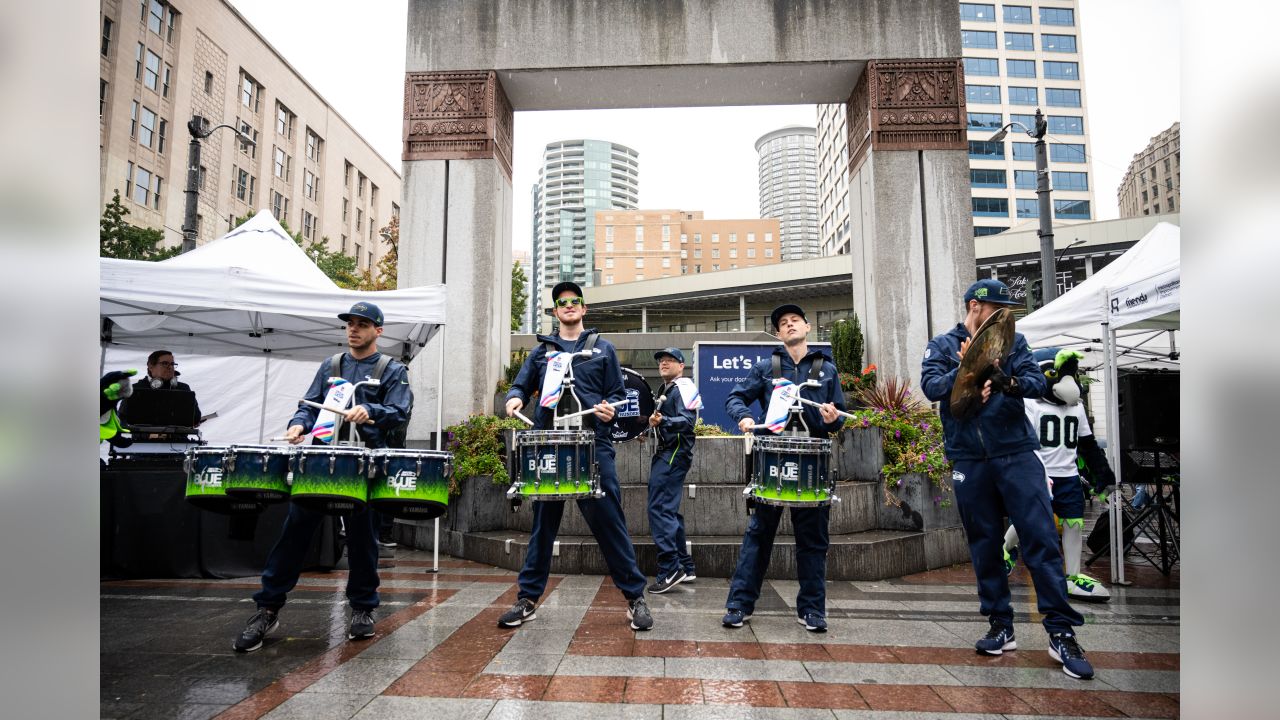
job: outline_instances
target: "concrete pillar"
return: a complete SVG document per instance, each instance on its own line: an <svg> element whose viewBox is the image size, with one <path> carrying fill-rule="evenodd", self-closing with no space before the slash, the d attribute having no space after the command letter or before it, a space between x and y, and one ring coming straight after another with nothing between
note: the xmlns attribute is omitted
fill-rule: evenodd
<svg viewBox="0 0 1280 720"><path fill-rule="evenodd" d="M641 324L642 322L641 331L643 333L648 333L647 306L641 306Z"/></svg>
<svg viewBox="0 0 1280 720"><path fill-rule="evenodd" d="M443 282L447 287L446 324L410 367L410 380L415 396L415 411L409 429L410 440L424 441L435 428L437 398L443 398L443 425L448 426L492 407L497 380L510 355L510 281L512 190L510 165L512 112L494 73L409 73L406 78L405 127L399 278L402 287ZM437 387L442 342L444 347L443 387Z"/></svg>
<svg viewBox="0 0 1280 720"><path fill-rule="evenodd" d="M972 229L962 65L958 59L870 60L848 103L852 252L855 257L853 304L863 323L867 362L876 364L882 376L903 378L918 386L922 353L930 337L947 330L961 319L961 296L972 280L975 262Z"/></svg>
<svg viewBox="0 0 1280 720"><path fill-rule="evenodd" d="M739 324L738 331L743 332L747 331L746 324L746 300L745 295L739 295Z"/></svg>
<svg viewBox="0 0 1280 720"><path fill-rule="evenodd" d="M1085 261L1085 265L1086 279L1092 276L1094 271L1093 264L1093 255L1086 255L1084 259Z"/></svg>

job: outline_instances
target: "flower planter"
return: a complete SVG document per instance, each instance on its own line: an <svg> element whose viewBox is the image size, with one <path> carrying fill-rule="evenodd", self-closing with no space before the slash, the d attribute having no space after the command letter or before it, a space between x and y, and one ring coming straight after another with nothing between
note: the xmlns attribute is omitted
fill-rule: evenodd
<svg viewBox="0 0 1280 720"><path fill-rule="evenodd" d="M900 501L900 505L886 504L882 496L877 512L877 525L882 530L926 531L960 526L960 516L952 494L936 486L923 475L910 473L902 476L900 484L894 484L888 488Z"/></svg>
<svg viewBox="0 0 1280 720"><path fill-rule="evenodd" d="M885 458L882 443L882 431L875 426L865 428L843 428L833 439L833 457L835 476L840 480L879 481Z"/></svg>

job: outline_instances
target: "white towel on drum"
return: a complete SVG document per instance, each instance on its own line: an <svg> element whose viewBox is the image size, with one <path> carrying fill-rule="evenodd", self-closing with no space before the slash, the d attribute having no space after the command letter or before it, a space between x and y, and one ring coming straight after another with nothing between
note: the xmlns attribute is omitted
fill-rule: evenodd
<svg viewBox="0 0 1280 720"><path fill-rule="evenodd" d="M786 378L774 379L774 386L766 412L765 419L765 425L774 433L781 432L786 426L791 409L798 401L800 387Z"/></svg>
<svg viewBox="0 0 1280 720"><path fill-rule="evenodd" d="M560 351L552 351L547 353L547 366L542 385L540 406L544 408L555 408L562 398L563 390L563 380L574 354Z"/></svg>
<svg viewBox="0 0 1280 720"><path fill-rule="evenodd" d="M337 418L336 413L326 409L321 409L312 430L312 437L324 443L331 444L336 440L334 432ZM330 407L343 408L347 406L348 395L354 386L343 378L329 388L323 404Z"/></svg>
<svg viewBox="0 0 1280 720"><path fill-rule="evenodd" d="M691 378L680 377L674 383L679 390L681 399L686 410L697 410L701 408L702 404L699 392Z"/></svg>

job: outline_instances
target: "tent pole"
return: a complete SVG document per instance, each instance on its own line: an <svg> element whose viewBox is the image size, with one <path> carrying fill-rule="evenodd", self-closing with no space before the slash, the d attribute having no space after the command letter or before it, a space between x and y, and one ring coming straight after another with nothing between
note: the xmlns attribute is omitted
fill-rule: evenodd
<svg viewBox="0 0 1280 720"><path fill-rule="evenodd" d="M1125 584L1124 573L1123 533L1121 528L1123 495L1121 491L1122 480L1118 442L1119 419L1117 390L1118 382L1115 364L1115 333L1108 321L1102 324L1103 334L1107 421L1108 460L1116 477L1116 486L1112 494L1112 501L1109 509L1110 517L1110 543L1111 581L1116 584Z"/></svg>
<svg viewBox="0 0 1280 720"><path fill-rule="evenodd" d="M444 337L442 332L437 331L439 348L437 386L435 450L441 451L443 447L443 439L444 431L442 423L442 406L445 356L444 347ZM439 573L440 521L438 517L434 521L433 560L433 573Z"/></svg>
<svg viewBox="0 0 1280 720"><path fill-rule="evenodd" d="M266 353L264 365L264 375L262 401L260 411L260 419L259 444L265 443L265 419L268 396L269 368L271 355Z"/></svg>
<svg viewBox="0 0 1280 720"><path fill-rule="evenodd" d="M107 348L105 343L100 343L101 350L100 353L100 365L99 374L100 376L105 374L105 357Z"/></svg>

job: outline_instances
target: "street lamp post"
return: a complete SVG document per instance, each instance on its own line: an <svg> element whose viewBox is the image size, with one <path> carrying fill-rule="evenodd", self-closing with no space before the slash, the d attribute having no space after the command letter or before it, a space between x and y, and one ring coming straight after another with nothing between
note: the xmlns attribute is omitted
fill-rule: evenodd
<svg viewBox="0 0 1280 720"><path fill-rule="evenodd" d="M1029 136L1035 139L1035 159L1036 167L1039 225L1038 234L1040 242L1041 270L1042 276L1041 281L1044 303L1047 304L1057 297L1056 282L1056 266L1054 252L1047 146L1044 139L1047 132L1047 121L1038 107L1035 116L1035 129L1030 129L1018 121L1009 122L990 138L989 142L1002 142L1012 126L1018 126Z"/></svg>
<svg viewBox="0 0 1280 720"><path fill-rule="evenodd" d="M215 131L222 128L228 128L235 132L243 146L257 145L254 140L230 124L222 124L205 130L205 119L199 115L193 115L187 126L191 137L188 150L188 169L185 196L184 222L182 230L183 238L181 251L184 253L195 249L197 242L197 205L200 178L201 140L208 137Z"/></svg>

